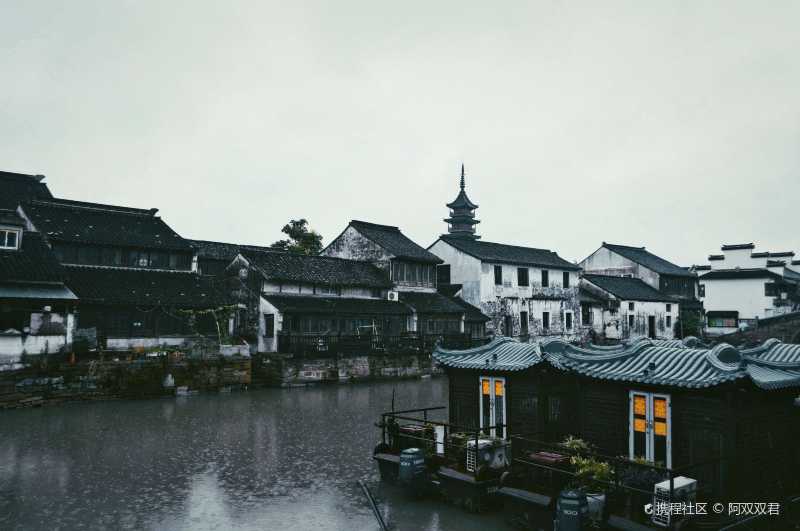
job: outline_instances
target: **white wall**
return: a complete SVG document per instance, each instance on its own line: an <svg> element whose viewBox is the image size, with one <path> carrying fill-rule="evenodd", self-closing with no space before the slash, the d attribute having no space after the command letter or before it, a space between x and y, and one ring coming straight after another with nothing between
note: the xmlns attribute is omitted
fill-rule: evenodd
<svg viewBox="0 0 800 531"><path fill-rule="evenodd" d="M705 295L702 299L706 312L711 311L739 311L739 319L751 319L768 317L767 310L773 308L773 301L774 297L765 295L765 284L772 281L766 278L752 279L717 279L713 280L700 277L700 283L705 285Z"/></svg>
<svg viewBox="0 0 800 531"><path fill-rule="evenodd" d="M456 284L462 284L461 298L473 305L479 307L481 300L481 264L479 260L467 254L460 251L442 240L439 240L432 246L428 250L435 255L444 261L444 263L450 265L450 275L451 283Z"/></svg>
<svg viewBox="0 0 800 531"><path fill-rule="evenodd" d="M389 260L394 257L383 249L383 248L364 236L351 226L348 226L343 233L330 243L321 253L321 255L364 261L369 261L388 272L389 264Z"/></svg>
<svg viewBox="0 0 800 531"><path fill-rule="evenodd" d="M584 273L591 273L612 276L631 276L642 280L656 289L660 289L659 279L659 275L651 270L616 253L605 247L601 247L581 262L579 264Z"/></svg>

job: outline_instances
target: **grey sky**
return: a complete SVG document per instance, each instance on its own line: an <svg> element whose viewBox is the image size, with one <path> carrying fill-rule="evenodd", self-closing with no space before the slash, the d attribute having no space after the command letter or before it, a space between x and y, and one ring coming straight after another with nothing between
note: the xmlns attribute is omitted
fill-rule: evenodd
<svg viewBox="0 0 800 531"><path fill-rule="evenodd" d="M425 247L444 231L445 203L456 197L459 163L466 161L468 194L479 205L480 232L486 240L550 248L571 260L584 258L604 241L641 245L681 264L701 262L722 243L754 241L764 250L800 250L797 207L800 185L800 2L518 2L510 3L337 1L333 2L110 2L3 1L0 7L0 170L46 174L51 191L63 197L161 209L164 220L185 237L259 244L272 243L288 218L307 217L328 243L352 218L397 225Z"/></svg>

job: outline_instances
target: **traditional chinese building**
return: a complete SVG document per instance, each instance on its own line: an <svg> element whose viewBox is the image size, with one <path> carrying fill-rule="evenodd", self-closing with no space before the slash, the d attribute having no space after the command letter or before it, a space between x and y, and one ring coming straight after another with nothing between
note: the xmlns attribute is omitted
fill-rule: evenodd
<svg viewBox="0 0 800 531"><path fill-rule="evenodd" d="M481 241L475 231L475 210L479 207L466 196L463 166L458 195L455 200L447 205L451 214L446 220L449 230L427 249L442 260L442 264L438 266L438 280L443 285L452 285L459 296L489 317L488 328L495 333L511 337L556 336L575 339L582 336L578 292L579 267L565 260L550 250Z"/></svg>
<svg viewBox="0 0 800 531"><path fill-rule="evenodd" d="M491 344L466 350L437 349L433 356L448 372L450 423L462 427L492 431L486 434L504 438L516 434L536 434L537 439L560 443L568 434L585 440L607 456L624 456L633 461L651 463L697 480L702 500L780 498L800 493L800 482L796 474L800 461L795 438L800 426L796 402L800 381L800 346L784 344L774 338L753 349L738 349L724 343L710 349L700 347L695 339L660 341L645 339L613 347L578 347L559 340L546 340L540 343L521 343L508 338L497 338ZM652 482L640 487L652 493Z"/></svg>
<svg viewBox="0 0 800 531"><path fill-rule="evenodd" d="M75 335L102 349L123 350L181 344L206 334L218 341L229 332L229 325L224 322L221 329L210 311L229 305L226 293L216 285L213 277L201 276L195 270L192 246L171 229L157 214L157 209L142 209L53 198L25 200L17 209L25 221L27 231L36 232L51 249L62 266L68 287L81 299Z"/></svg>
<svg viewBox="0 0 800 531"><path fill-rule="evenodd" d="M56 354L71 345L75 321L74 316L77 297L64 283L65 273L51 251L38 233L25 230L23 220L11 210L0 210L0 370L19 361L23 355Z"/></svg>
<svg viewBox="0 0 800 531"><path fill-rule="evenodd" d="M401 301L413 310L413 316L408 328L410 332L433 335L464 333L482 326L482 318L473 311L467 312L471 322L465 322L465 308L451 298L437 291L437 273L436 266L442 263L441 259L408 238L397 227L352 220L343 232L322 251L322 255L369 262L383 271L391 280L392 288L387 294L387 298Z"/></svg>

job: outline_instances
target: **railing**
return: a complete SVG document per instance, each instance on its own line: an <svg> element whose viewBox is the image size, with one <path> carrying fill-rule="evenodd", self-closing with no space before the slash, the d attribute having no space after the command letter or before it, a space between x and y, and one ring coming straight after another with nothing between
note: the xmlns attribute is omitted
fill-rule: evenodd
<svg viewBox="0 0 800 531"><path fill-rule="evenodd" d="M396 454L407 448L414 447L422 449L431 463L437 466L444 466L473 477L477 482L492 478L493 472L480 464L475 453L481 440L492 440L497 446L509 447L508 426L501 424L484 428L480 430L473 427L460 426L430 418L446 411L444 406L432 407L382 413L380 422L375 425L381 429L381 445L386 452ZM468 458L471 451L474 459ZM473 449L469 450L471 441Z"/></svg>
<svg viewBox="0 0 800 531"><path fill-rule="evenodd" d="M296 356L310 356L321 357L360 353L377 354L406 354L431 353L438 342L445 348L456 349L464 349L485 344L489 338L473 338L468 334L445 334L441 335L413 334L391 335L375 334L347 335L338 334L334 335L315 335L285 334L278 334L278 352L284 354L292 354Z"/></svg>

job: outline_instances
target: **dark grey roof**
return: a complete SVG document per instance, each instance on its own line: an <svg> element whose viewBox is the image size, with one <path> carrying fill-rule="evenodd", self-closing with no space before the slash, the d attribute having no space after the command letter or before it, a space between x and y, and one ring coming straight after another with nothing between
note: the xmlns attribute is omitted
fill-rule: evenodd
<svg viewBox="0 0 800 531"><path fill-rule="evenodd" d="M20 203L30 200L37 199L50 199L52 196L46 184L40 181L45 177L41 175L32 175L10 172L0 171L0 190L2 190L2 194L0 194L0 209L15 210Z"/></svg>
<svg viewBox="0 0 800 531"><path fill-rule="evenodd" d="M541 352L537 343L521 343L513 339L500 336L485 345L465 350L448 350L437 346L433 353L433 357L441 364L447 367L461 369L472 369L484 371L517 371L526 369L543 361Z"/></svg>
<svg viewBox="0 0 800 531"><path fill-rule="evenodd" d="M691 272L652 253L647 251L645 247L636 247L623 245L611 244L603 242L604 247L659 274L677 276L694 276Z"/></svg>
<svg viewBox="0 0 800 531"><path fill-rule="evenodd" d="M591 274L584 274L582 278L594 285L622 300L633 301L651 301L676 302L674 298L662 293L638 278L612 276Z"/></svg>
<svg viewBox="0 0 800 531"><path fill-rule="evenodd" d="M164 222L160 217L156 216L157 209L142 209L60 199L53 199L45 201L29 201L23 204L23 210L35 227L50 240L82 243L191 251L191 246Z"/></svg>
<svg viewBox="0 0 800 531"><path fill-rule="evenodd" d="M711 261L720 261L724 260L724 255L709 255L708 260Z"/></svg>
<svg viewBox="0 0 800 531"><path fill-rule="evenodd" d="M113 305L162 306L181 308L212 308L235 303L225 286L214 278L189 272L161 271L85 266L64 266L67 277L66 285L75 292L82 303L88 303Z"/></svg>
<svg viewBox="0 0 800 531"><path fill-rule="evenodd" d="M698 265L694 266L694 268L695 271L709 271L711 270L711 266L709 265Z"/></svg>
<svg viewBox="0 0 800 531"><path fill-rule="evenodd" d="M766 278L770 278L776 280L780 280L782 277L778 274L762 268L753 268L749 269L723 269L713 270L701 276L702 281L721 279L743 279Z"/></svg>
<svg viewBox="0 0 800 531"><path fill-rule="evenodd" d="M541 348L547 361L559 368L572 371L593 378L658 385L698 388L709 387L748 377L757 387L768 390L800 386L800 345L785 345L776 340L769 340L757 349L740 350L728 344L720 344L711 349L699 348L688 348L684 345L677 348L658 344L648 339L643 339L619 351L612 352L577 347L559 340L553 340L542 344Z"/></svg>
<svg viewBox="0 0 800 531"><path fill-rule="evenodd" d="M187 240L197 252L198 258L204 258L216 260L221 260L229 262L239 254L241 250L267 251L276 250L269 247L218 242L205 240Z"/></svg>
<svg viewBox="0 0 800 531"><path fill-rule="evenodd" d="M443 236L439 239L445 242L459 250L482 261L549 268L565 270L580 270L580 267L563 259L554 252L549 250L503 244L491 242L474 240L452 236Z"/></svg>
<svg viewBox="0 0 800 531"><path fill-rule="evenodd" d="M355 229L361 234L378 245L389 253L396 257L425 263L438 264L443 262L442 260L417 244L401 233L399 227L371 223L357 220L353 220L348 224Z"/></svg>
<svg viewBox="0 0 800 531"><path fill-rule="evenodd" d="M20 244L20 248L15 250L5 249L0 249L0 282L61 282L64 278L64 273L54 254L42 239L41 234L34 232L23 232Z"/></svg>
<svg viewBox="0 0 800 531"><path fill-rule="evenodd" d="M706 388L738 380L747 379L760 389L773 390L800 386L800 345L785 344L773 338L753 349L739 349L727 344L720 344L711 349L703 348L695 337L682 340L658 341L642 338L622 346L601 347L592 345L584 349L556 338L543 340L538 343L520 343L512 339L500 337L485 346L459 351L437 348L433 355L438 362L447 367L483 371L513 371L526 369L544 361L557 369L576 373L590 378L651 385L693 388Z"/></svg>
<svg viewBox="0 0 800 531"><path fill-rule="evenodd" d="M372 288L388 288L392 285L387 275L373 264L368 262L323 256L312 256L284 251L264 251L242 250L241 253L250 264L259 271L266 280L293 282L300 282L319 285L340 286L356 286Z"/></svg>
<svg viewBox="0 0 800 531"><path fill-rule="evenodd" d="M262 294L262 297L284 313L323 314L328 315L332 314L343 315L408 315L412 313L411 309L406 305L400 302L378 299L349 298L335 297L318 297L294 295L270 294Z"/></svg>
<svg viewBox="0 0 800 531"><path fill-rule="evenodd" d="M452 297L453 301L464 309L466 322L487 322L491 320L487 315L483 314L480 309L464 300L459 297Z"/></svg>
<svg viewBox="0 0 800 531"><path fill-rule="evenodd" d="M794 257L795 253L792 251L786 251L784 252L770 252L768 253L769 257L774 258L787 258Z"/></svg>
<svg viewBox="0 0 800 531"><path fill-rule="evenodd" d="M745 244L728 244L722 245L721 249L722 251L737 250L754 249L755 247L754 243L747 243Z"/></svg>
<svg viewBox="0 0 800 531"><path fill-rule="evenodd" d="M411 292L400 292L400 301L410 306L416 312L422 314L463 314L465 310L463 306L455 302L453 298L448 297L439 293Z"/></svg>

